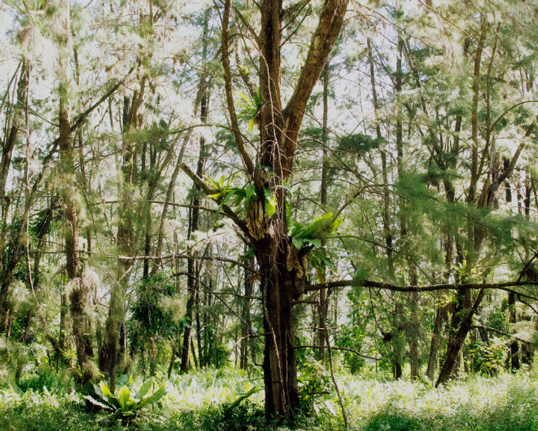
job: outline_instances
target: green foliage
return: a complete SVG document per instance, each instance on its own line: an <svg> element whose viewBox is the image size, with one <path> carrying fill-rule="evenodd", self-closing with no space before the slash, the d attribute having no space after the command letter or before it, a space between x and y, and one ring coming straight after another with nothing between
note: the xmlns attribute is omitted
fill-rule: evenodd
<svg viewBox="0 0 538 431"><path fill-rule="evenodd" d="M323 277L321 275L325 273L327 268L333 271L337 271L337 268L335 264L335 254L330 248L322 247L313 248L309 253L308 256L309 263L315 268L318 273L318 278L321 283Z"/></svg>
<svg viewBox="0 0 538 431"><path fill-rule="evenodd" d="M342 219L335 219L332 213L327 213L319 217L306 226L298 222L292 224L289 234L293 244L297 249L301 249L303 246L320 247L322 238L326 238L333 234L342 222Z"/></svg>
<svg viewBox="0 0 538 431"><path fill-rule="evenodd" d="M492 375L498 372L502 368L506 353L506 341L499 338L494 337L489 340L489 343L485 343L481 340L476 340L472 342L469 349L474 365L474 370L477 372L488 375Z"/></svg>
<svg viewBox="0 0 538 431"><path fill-rule="evenodd" d="M263 102L260 95L260 89L259 87L257 93L254 97L252 101L245 95L240 92L235 92L244 102L235 102L243 108L238 114L238 118L250 120L248 126L251 132L255 124L258 113L262 106Z"/></svg>
<svg viewBox="0 0 538 431"><path fill-rule="evenodd" d="M359 287L363 285L366 280L367 280L370 273L369 269L358 267L353 276L353 281L354 285Z"/></svg>
<svg viewBox="0 0 538 431"><path fill-rule="evenodd" d="M174 377L168 389L168 395L160 399L163 405L156 416L147 408L142 415L128 415L129 421L110 421L114 413L106 409L96 412L88 412L83 398L69 388L50 390L45 387L40 391L28 390L25 394L12 389L0 390L0 430L49 431L85 431L112 430L169 431L284 431L292 429L310 431L343 430L337 400L327 373L312 358L301 370L301 383L317 392L332 392L311 397L303 401L312 406L309 416L298 415L294 426L266 424L263 406L263 393L255 391L261 381L258 373L250 377L243 371L226 374L209 369ZM365 379L344 374L336 375L343 395L351 431L417 430L424 431L538 431L535 412L538 408L538 385L535 378L522 373L514 375L503 374L495 378L472 377L452 384L448 387L436 389L425 383L404 381L395 382ZM130 388L130 399L137 393Z"/></svg>
<svg viewBox="0 0 538 431"><path fill-rule="evenodd" d="M181 323L179 319L181 310L177 291L172 278L168 273L159 273L142 280L137 287L137 294L136 299L131 308L132 316L128 323L131 333L134 334L136 340L141 343L147 343L151 339L157 337L165 338L172 337L178 334L181 328Z"/></svg>
<svg viewBox="0 0 538 431"><path fill-rule="evenodd" d="M159 408L163 408L160 400L167 394L165 382L150 394L148 392L154 385L153 381L149 380L144 383L137 389L132 386L132 376L126 385L119 381L121 388L113 394L108 386L103 381L97 385L93 385L93 391L87 395L82 396L98 409L106 410L112 412L113 417L117 417L123 420L131 420L141 413L143 409L153 404L157 404Z"/></svg>
<svg viewBox="0 0 538 431"><path fill-rule="evenodd" d="M300 391L300 395L301 409L306 412L311 413L314 409L319 412L319 403L327 404L327 395L331 394L333 388L330 376L326 369L317 361L312 357L307 357L305 361L300 366L298 374L298 384Z"/></svg>

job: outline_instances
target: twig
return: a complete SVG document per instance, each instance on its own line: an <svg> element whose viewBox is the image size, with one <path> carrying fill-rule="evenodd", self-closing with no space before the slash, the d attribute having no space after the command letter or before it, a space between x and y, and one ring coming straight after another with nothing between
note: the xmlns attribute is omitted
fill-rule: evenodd
<svg viewBox="0 0 538 431"><path fill-rule="evenodd" d="M359 356L367 359L371 359L377 361L381 360L383 358L377 358L366 355L359 352L353 349L341 347L331 346L331 349L335 350L339 350L348 351L353 353ZM299 346L295 346L295 349L303 348L307 348L318 349L323 348L326 346L316 345L301 345ZM313 328L319 330L323 330L323 328Z"/></svg>

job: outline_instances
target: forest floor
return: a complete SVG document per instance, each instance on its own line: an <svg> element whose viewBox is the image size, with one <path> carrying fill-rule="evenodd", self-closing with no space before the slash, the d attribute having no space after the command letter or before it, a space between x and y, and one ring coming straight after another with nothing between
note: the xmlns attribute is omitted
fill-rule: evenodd
<svg viewBox="0 0 538 431"><path fill-rule="evenodd" d="M0 392L0 430L49 431L124 430L181 431L288 430L285 426L265 426L263 418L263 392L259 391L237 402L242 395L262 385L261 376L238 371L208 371L194 371L188 375L175 376L167 384L167 394L163 399L162 408L151 407L128 425L110 419L110 415L88 412L80 395L76 393L67 377L62 378L50 373L25 376L17 386L4 384ZM470 376L452 383L445 388L435 389L427 382L394 381L339 374L337 379L346 409L350 430L363 431L397 430L402 431L465 431L511 431L538 430L538 378L527 372L514 375L502 374L496 377ZM338 399L333 389L329 394L318 394L303 398L304 405L310 409L310 413L300 418L294 428L301 430L344 430L341 411ZM301 376L300 383L305 391L327 392L327 374L313 376Z"/></svg>

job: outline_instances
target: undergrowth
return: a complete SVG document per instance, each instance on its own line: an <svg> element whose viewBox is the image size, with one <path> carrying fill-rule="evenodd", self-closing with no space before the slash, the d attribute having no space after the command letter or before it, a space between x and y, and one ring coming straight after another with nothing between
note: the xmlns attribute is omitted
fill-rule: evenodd
<svg viewBox="0 0 538 431"><path fill-rule="evenodd" d="M69 379L50 374L24 376L18 385L4 385L0 391L0 430L35 431L77 430L88 431L98 430L187 431L261 431L297 429L319 431L343 429L340 407L334 393L319 395L293 426L266 424L264 418L262 380L261 375L235 371L227 373L214 370L207 370L174 377L167 384L167 394L163 399L163 409L151 407L127 427L119 421L112 422L107 414L88 411L84 401L74 389ZM435 389L427 382L381 381L346 375L337 376L343 396L351 430L362 431L471 431L538 431L538 381L527 374L522 373L514 375L504 374L494 378L470 377L453 383L443 389Z"/></svg>

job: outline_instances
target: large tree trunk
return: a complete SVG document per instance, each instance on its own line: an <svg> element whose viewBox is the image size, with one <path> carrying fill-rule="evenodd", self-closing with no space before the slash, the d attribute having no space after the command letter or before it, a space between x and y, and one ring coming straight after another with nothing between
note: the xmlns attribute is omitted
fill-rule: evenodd
<svg viewBox="0 0 538 431"><path fill-rule="evenodd" d="M269 240L266 242L267 246L259 256L260 268L269 269L263 274L262 287L264 314L264 329L266 336L263 367L264 371L266 414L270 417L276 414L280 416L288 416L293 414L293 410L298 407L299 397L299 392L297 380L297 366L295 348L295 318L293 312L293 302L299 296L293 280L295 276L287 268L287 252L291 245ZM280 249L285 245L285 250Z"/></svg>
<svg viewBox="0 0 538 431"><path fill-rule="evenodd" d="M255 186L258 199L250 202L246 225L234 215L231 210L225 209L255 246L257 259L262 277L261 287L263 302L265 341L264 375L265 389L265 405L267 417L290 417L298 407L299 397L295 348L295 321L292 304L303 294L306 277L308 249L296 250L287 234L286 205L286 189L284 185L292 173L296 146L302 121L308 100L334 45L342 27L348 0L327 0L322 9L318 26L313 36L304 66L299 77L293 94L285 108L282 104L280 87L281 73L282 18L284 13L281 0L264 0L261 4L261 30L258 40L260 56L260 93L262 105L257 117L260 131L259 165L255 167L249 154L240 131L234 104L229 55L228 25L232 1L226 0L223 16L222 31L222 47L227 105L236 143L244 164ZM264 202L267 191L275 196L276 206L274 214L266 214Z"/></svg>

